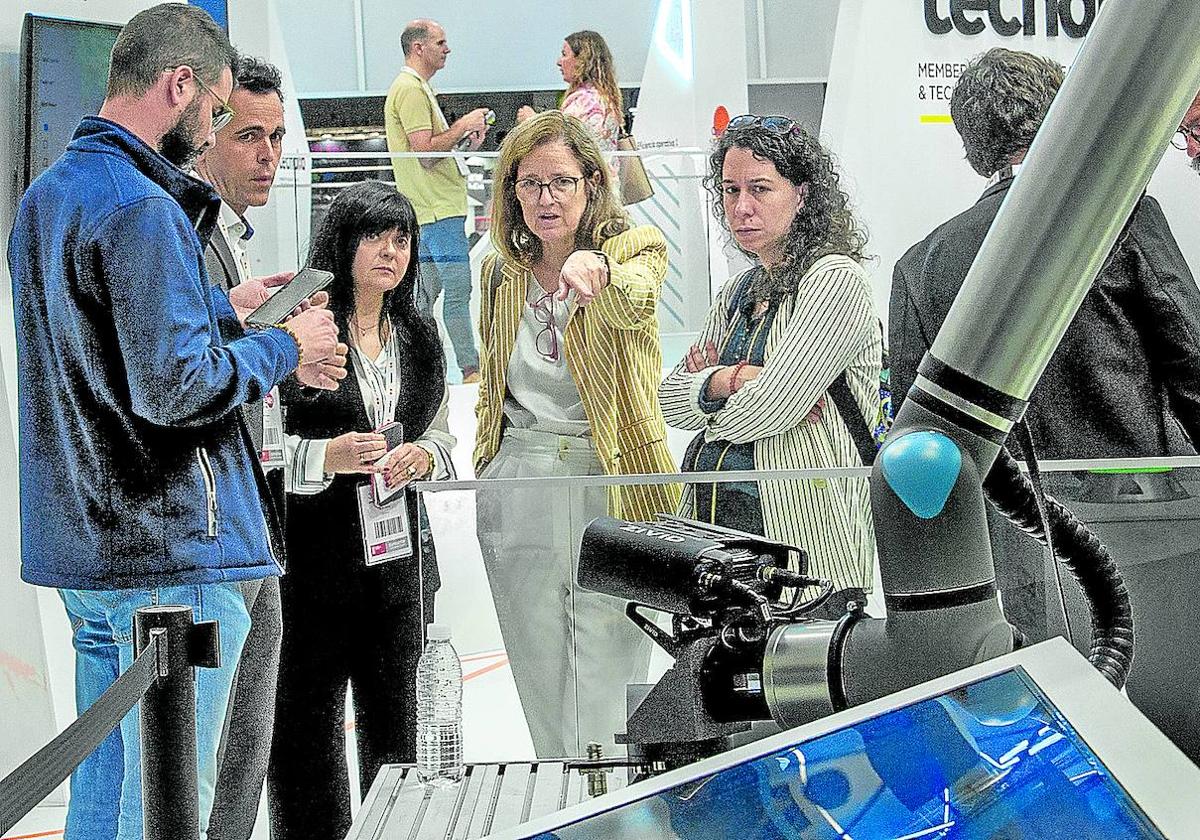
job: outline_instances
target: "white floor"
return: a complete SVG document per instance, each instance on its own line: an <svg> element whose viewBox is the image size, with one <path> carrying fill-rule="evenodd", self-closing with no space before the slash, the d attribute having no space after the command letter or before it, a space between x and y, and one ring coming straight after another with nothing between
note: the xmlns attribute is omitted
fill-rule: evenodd
<svg viewBox="0 0 1200 840"><path fill-rule="evenodd" d="M437 600L437 620L451 624L454 643L464 665L464 744L466 761L510 761L534 758L534 753L502 642L474 531L474 494L470 491L448 491L425 496L436 541L443 584ZM60 729L75 718L72 651L67 621L54 591L41 589L39 595L47 648L55 712ZM461 479L472 477L470 462L474 443L474 412L477 386L451 387L451 429L459 439L453 456ZM62 837L66 795L64 788L28 815L3 840L27 840ZM657 650L651 664L652 682L671 664L665 653ZM691 434L671 432L670 445L679 459ZM252 840L268 840L265 803ZM351 779L357 778L352 738L347 739ZM878 595L871 604L872 614L882 615ZM347 733L352 733L352 716L348 712Z"/></svg>

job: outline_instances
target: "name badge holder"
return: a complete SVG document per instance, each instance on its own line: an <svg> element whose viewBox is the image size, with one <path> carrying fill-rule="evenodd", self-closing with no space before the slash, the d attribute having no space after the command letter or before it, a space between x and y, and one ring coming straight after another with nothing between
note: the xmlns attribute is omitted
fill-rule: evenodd
<svg viewBox="0 0 1200 840"><path fill-rule="evenodd" d="M266 471L283 467L285 463L283 420L278 386L275 386L263 400L263 447L259 454L262 468Z"/></svg>
<svg viewBox="0 0 1200 840"><path fill-rule="evenodd" d="M364 561L367 567L413 556L413 549L406 495L402 494L394 500L382 505L376 504L370 483L362 483L357 486L358 505L363 537Z"/></svg>

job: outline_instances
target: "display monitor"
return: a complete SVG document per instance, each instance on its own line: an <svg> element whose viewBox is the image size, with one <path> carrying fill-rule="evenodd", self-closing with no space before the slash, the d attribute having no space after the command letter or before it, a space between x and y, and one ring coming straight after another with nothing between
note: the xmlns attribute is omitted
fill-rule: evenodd
<svg viewBox="0 0 1200 840"><path fill-rule="evenodd" d="M116 25L26 14L23 23L21 50L21 123L23 127L24 152L22 172L22 190L63 153L82 117L98 113L104 99L112 49L121 28Z"/></svg>
<svg viewBox="0 0 1200 840"><path fill-rule="evenodd" d="M1105 838L1140 840L1196 836L1195 802L1200 801L1200 771L1064 641L1057 639L681 769L496 836L556 840L632 836L647 840L689 840L802 838L809 840L954 840Z"/></svg>

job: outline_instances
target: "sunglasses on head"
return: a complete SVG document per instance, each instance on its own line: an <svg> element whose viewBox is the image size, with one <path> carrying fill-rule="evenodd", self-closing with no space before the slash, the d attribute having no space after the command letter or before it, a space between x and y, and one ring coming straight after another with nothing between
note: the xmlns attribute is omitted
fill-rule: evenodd
<svg viewBox="0 0 1200 840"><path fill-rule="evenodd" d="M739 130L754 127L761 127L772 134L784 135L801 130L800 126L789 117L780 115L761 116L750 114L746 114L730 119L726 130Z"/></svg>

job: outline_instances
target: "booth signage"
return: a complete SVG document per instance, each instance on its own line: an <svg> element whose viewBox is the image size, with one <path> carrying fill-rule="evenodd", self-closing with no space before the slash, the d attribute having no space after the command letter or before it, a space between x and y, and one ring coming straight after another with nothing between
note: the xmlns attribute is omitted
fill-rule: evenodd
<svg viewBox="0 0 1200 840"><path fill-rule="evenodd" d="M925 24L929 32L936 35L945 35L955 31L963 35L973 36L983 33L990 27L996 34L1006 37L1044 35L1051 37L1058 37L1060 32L1068 38L1081 39L1085 37L1093 24L1103 0L924 0L924 12Z"/></svg>

